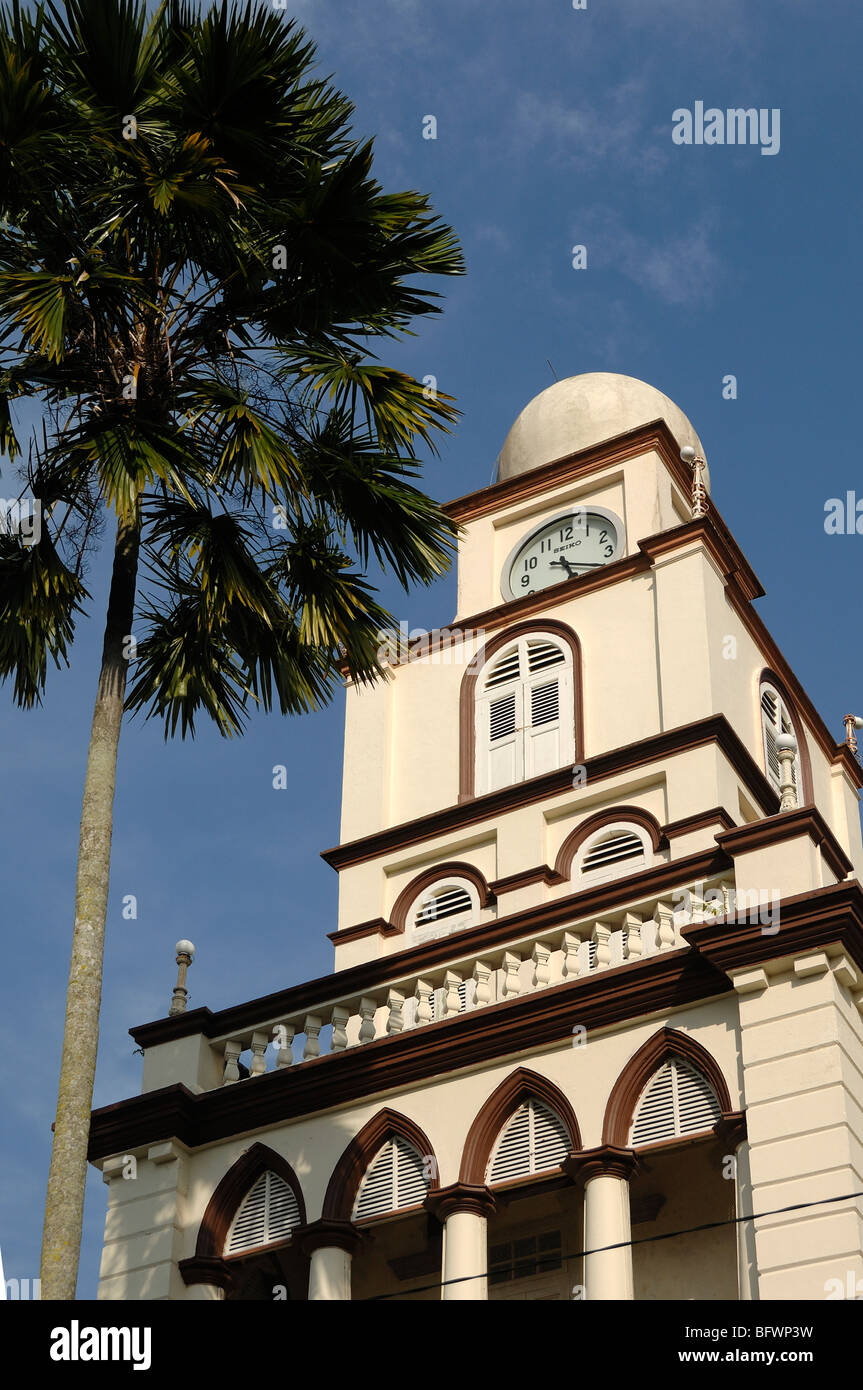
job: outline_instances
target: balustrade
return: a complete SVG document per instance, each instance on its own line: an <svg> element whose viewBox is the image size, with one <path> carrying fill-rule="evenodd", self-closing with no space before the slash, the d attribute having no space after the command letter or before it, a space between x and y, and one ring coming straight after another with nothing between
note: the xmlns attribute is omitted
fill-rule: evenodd
<svg viewBox="0 0 863 1390"><path fill-rule="evenodd" d="M685 917L664 900L649 905L649 917L629 910L591 924L575 924L546 931L540 939L515 941L509 948L485 952L482 958L459 959L419 977L395 979L370 994L317 1006L314 1011L259 1026L242 1035L214 1040L213 1045L224 1058L223 1085L253 1079L268 1072L268 1056L272 1056L271 1069L281 1069L431 1025L438 1025L474 1009L513 1002L533 992L644 961L657 954L686 947L680 929ZM689 920L703 920L703 903L693 902ZM331 1032L326 1045L321 1038L322 1029ZM454 936L452 943L454 957L460 944Z"/></svg>

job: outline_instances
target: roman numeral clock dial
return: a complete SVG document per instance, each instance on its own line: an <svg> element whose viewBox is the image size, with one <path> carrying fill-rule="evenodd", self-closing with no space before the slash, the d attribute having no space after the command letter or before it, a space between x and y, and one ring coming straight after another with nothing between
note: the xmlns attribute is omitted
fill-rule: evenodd
<svg viewBox="0 0 863 1390"><path fill-rule="evenodd" d="M540 524L520 540L508 557L501 576L501 589L504 599L511 600L535 593L572 578L591 573L619 558L624 552L624 528L621 519L606 508L589 506L570 510Z"/></svg>

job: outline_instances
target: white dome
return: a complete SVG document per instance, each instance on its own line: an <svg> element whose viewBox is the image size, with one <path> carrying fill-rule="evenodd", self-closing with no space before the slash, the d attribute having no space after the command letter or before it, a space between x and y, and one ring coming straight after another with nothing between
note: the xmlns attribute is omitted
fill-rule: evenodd
<svg viewBox="0 0 863 1390"><path fill-rule="evenodd" d="M677 405L656 388L638 379L613 373L598 372L570 377L555 383L533 398L517 417L508 434L498 459L497 480L502 481L558 460L660 419L664 420L680 446L692 445L703 459L704 449L690 421ZM709 474L705 466L705 482L709 489Z"/></svg>

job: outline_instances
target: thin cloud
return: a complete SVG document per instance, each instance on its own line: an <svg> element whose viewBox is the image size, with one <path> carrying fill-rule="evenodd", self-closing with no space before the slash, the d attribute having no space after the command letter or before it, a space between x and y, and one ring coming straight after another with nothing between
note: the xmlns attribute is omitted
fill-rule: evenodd
<svg viewBox="0 0 863 1390"><path fill-rule="evenodd" d="M520 92L514 107L512 150L522 155L534 155L539 149L549 158L582 172L611 165L617 170L638 171L642 176L651 177L667 164L670 152L656 142L655 120L648 117L649 90L642 78L623 83L610 90L602 102L589 105L569 105L559 98L552 98L533 92Z"/></svg>

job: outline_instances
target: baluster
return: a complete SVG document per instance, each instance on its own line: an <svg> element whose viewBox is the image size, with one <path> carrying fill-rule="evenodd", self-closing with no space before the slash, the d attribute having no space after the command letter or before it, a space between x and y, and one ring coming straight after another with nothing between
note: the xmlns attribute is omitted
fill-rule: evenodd
<svg viewBox="0 0 863 1390"><path fill-rule="evenodd" d="M642 919L639 915L628 912L623 915L622 929L625 934L625 941L623 953L623 960L629 960L640 959L643 955L643 942L641 933L642 925Z"/></svg>
<svg viewBox="0 0 863 1390"><path fill-rule="evenodd" d="M345 1050L348 1044L347 1033L347 1025L351 1015L350 1010L344 1006L334 1006L331 1013L332 1033L331 1049L333 1052Z"/></svg>
<svg viewBox="0 0 863 1390"><path fill-rule="evenodd" d="M224 1050L225 1065L223 1079L223 1084L230 1084L239 1080L238 1058L243 1050L242 1042L238 1040L230 1040L225 1043Z"/></svg>
<svg viewBox="0 0 863 1390"><path fill-rule="evenodd" d="M416 1013L416 1024L421 1025L433 1021L432 1001L433 987L431 983L422 979L418 979L416 987L417 1008Z"/></svg>
<svg viewBox="0 0 863 1390"><path fill-rule="evenodd" d="M377 1009L377 1001L364 997L360 1000L359 1011L362 1020L359 1032L359 1043L363 1044L374 1040L376 1035L375 1022L375 1016Z"/></svg>
<svg viewBox="0 0 863 1390"><path fill-rule="evenodd" d="M514 997L520 995L522 991L520 975L521 957L513 952L505 952L503 956L502 965L504 971L503 992L504 998Z"/></svg>
<svg viewBox="0 0 863 1390"><path fill-rule="evenodd" d="M458 1014L461 1010L461 998L458 990L462 983L462 976L452 971L447 971L444 977L443 1018Z"/></svg>
<svg viewBox="0 0 863 1390"><path fill-rule="evenodd" d="M607 969L611 962L611 950L610 945L611 929L604 923L596 922L594 927L593 940L595 944L595 970Z"/></svg>
<svg viewBox="0 0 863 1390"><path fill-rule="evenodd" d="M581 968L579 953L581 942L579 937L572 933L566 931L563 935L563 950L564 954L563 969L563 975L566 980L574 979L580 974Z"/></svg>
<svg viewBox="0 0 863 1390"><path fill-rule="evenodd" d="M539 989L548 985L550 980L550 969L549 965L551 953L550 949L544 942L535 942L532 951L532 958L534 967L533 974L533 989Z"/></svg>
<svg viewBox="0 0 863 1390"><path fill-rule="evenodd" d="M492 971L490 966L484 962L477 961L474 966L473 973L476 988L475 997L475 1006L480 1007L491 1002L492 994Z"/></svg>
<svg viewBox="0 0 863 1390"><path fill-rule="evenodd" d="M291 1024L278 1024L273 1030L277 1037L279 1050L277 1054L276 1065L278 1069L283 1069L292 1065L293 1061L292 1043L296 1032L295 1027Z"/></svg>
<svg viewBox="0 0 863 1390"><path fill-rule="evenodd" d="M319 1034L323 1024L322 1018L316 1015L310 1014L305 1017L303 1030L306 1036L303 1054L303 1059L308 1060L318 1057L320 1053L320 1047Z"/></svg>
<svg viewBox="0 0 863 1390"><path fill-rule="evenodd" d="M270 1040L269 1035L264 1032L257 1031L252 1034L251 1044L252 1058L250 1065L250 1077L266 1073L266 1060L265 1053Z"/></svg>
<svg viewBox="0 0 863 1390"><path fill-rule="evenodd" d="M386 1033L390 1035L400 1033L404 1027L403 1008L405 1000L404 993L391 987L388 992L387 1003L389 1013L386 1025Z"/></svg>
<svg viewBox="0 0 863 1390"><path fill-rule="evenodd" d="M676 943L675 925L672 912L667 904L657 903L654 913L654 918L657 928L656 940L658 951L674 949Z"/></svg>

